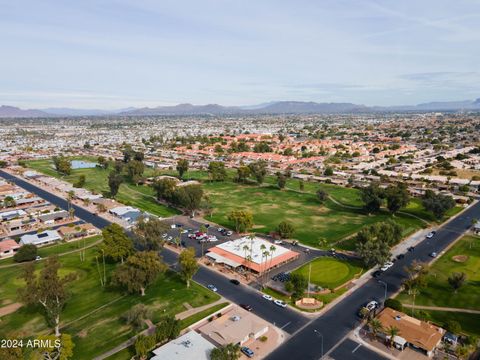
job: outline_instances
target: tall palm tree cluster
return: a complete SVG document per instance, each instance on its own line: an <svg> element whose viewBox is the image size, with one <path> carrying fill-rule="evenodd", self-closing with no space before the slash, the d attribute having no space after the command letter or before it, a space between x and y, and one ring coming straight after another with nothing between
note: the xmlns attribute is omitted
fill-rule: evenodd
<svg viewBox="0 0 480 360"><path fill-rule="evenodd" d="M260 247L262 256L260 269L261 277L261 281L262 287L266 281L266 279L268 274L267 270L271 268L272 263L274 255L277 249L273 243L267 250L267 246L263 243ZM255 240L255 236L252 234L247 237L250 241L250 247L246 243L242 249L244 252L245 265L250 268L251 272L251 265L253 257L253 241Z"/></svg>

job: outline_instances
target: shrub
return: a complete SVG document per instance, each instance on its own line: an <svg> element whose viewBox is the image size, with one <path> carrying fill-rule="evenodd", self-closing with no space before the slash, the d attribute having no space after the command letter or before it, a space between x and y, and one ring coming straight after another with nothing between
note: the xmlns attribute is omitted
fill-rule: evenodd
<svg viewBox="0 0 480 360"><path fill-rule="evenodd" d="M37 248L35 245L31 244L27 244L22 246L21 246L15 254L13 258L15 262L22 262L35 260L37 256Z"/></svg>
<svg viewBox="0 0 480 360"><path fill-rule="evenodd" d="M445 325L446 330L454 334L458 334L462 331L461 326L459 322L454 320L448 320Z"/></svg>
<svg viewBox="0 0 480 360"><path fill-rule="evenodd" d="M388 307L398 311L403 311L403 306L401 302L399 300L390 298L392 299L387 299L385 302L385 307Z"/></svg>
<svg viewBox="0 0 480 360"><path fill-rule="evenodd" d="M262 336L258 339L262 342L266 342L268 339L268 337L264 335L265 336Z"/></svg>

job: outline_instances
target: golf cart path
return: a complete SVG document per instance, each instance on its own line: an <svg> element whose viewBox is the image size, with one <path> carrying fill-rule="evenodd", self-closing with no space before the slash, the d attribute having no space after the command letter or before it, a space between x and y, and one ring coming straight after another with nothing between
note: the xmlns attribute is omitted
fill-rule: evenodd
<svg viewBox="0 0 480 360"><path fill-rule="evenodd" d="M458 312L476 314L480 314L480 310L469 309L459 308L442 307L432 306L425 306L417 305L413 306L412 304L403 304L402 303L403 307L412 308L423 310L443 311L450 312Z"/></svg>
<svg viewBox="0 0 480 360"><path fill-rule="evenodd" d="M189 309L180 313L176 314L175 317L178 320L182 320L190 316L195 314L219 304L222 303L228 302L228 300L222 297L220 297L220 299L212 303L207 304L199 307Z"/></svg>

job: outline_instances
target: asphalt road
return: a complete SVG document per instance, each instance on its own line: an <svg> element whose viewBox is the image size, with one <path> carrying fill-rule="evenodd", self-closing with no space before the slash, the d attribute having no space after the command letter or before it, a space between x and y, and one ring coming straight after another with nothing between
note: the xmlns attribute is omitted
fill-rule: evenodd
<svg viewBox="0 0 480 360"><path fill-rule="evenodd" d="M373 360L382 360L386 359L386 358L356 342L352 340L347 338L336 348L328 356L336 360L341 360L345 359L352 360L366 360L364 359Z"/></svg>
<svg viewBox="0 0 480 360"><path fill-rule="evenodd" d="M194 280L203 285L214 284L217 288L219 294L232 301L238 304L248 304L252 306L254 313L281 328L288 333L292 333L296 331L308 322L308 318L297 312L288 308L282 308L262 298L260 294L248 286L244 285L235 285L222 275L201 266L200 269L194 277ZM37 195L57 206L65 209L69 208L66 200L16 177L2 171L0 171L0 176ZM80 207L73 205L75 212L75 216L100 228L110 225L110 222L98 216L94 215ZM177 263L177 254L164 248L162 255L166 263L173 266Z"/></svg>
<svg viewBox="0 0 480 360"><path fill-rule="evenodd" d="M279 308L263 299L254 290L243 285L236 286L232 284L223 276L202 267L194 279L204 285L213 284L218 288L220 294L237 303L246 303L252 305L254 313L282 328L287 332L294 335L285 343L268 356L268 360L317 359L321 358L321 348L318 344L319 337L315 330L323 334L323 348L324 354L328 352L338 344L341 343L332 353L336 351L348 351L350 343L344 343L343 338L360 323L357 314L359 308L371 299L383 300L385 289L383 285L373 278L322 316L308 323L308 319L293 310ZM377 279L387 283L387 297L399 290L402 281L406 275L403 269L414 260L423 261L431 261L429 254L435 251L439 254L453 241L470 227L472 218L480 218L480 204L479 202L457 217L437 230L437 234L431 239L426 240L416 246L415 250L406 254L404 259L396 261L393 267L388 270ZM0 170L0 176L12 182L62 208L67 209L67 201ZM84 209L74 206L76 216L101 228L110 225L108 221L92 214ZM346 359L371 359L372 353L362 355L365 350L356 350L354 355L347 355ZM165 250L162 254L167 262L171 264L175 262L175 253Z"/></svg>
<svg viewBox="0 0 480 360"><path fill-rule="evenodd" d="M344 299L324 315L311 322L268 356L268 360L315 359L321 359L321 350L318 345L319 337L314 330L320 332L324 338L324 354L336 346L349 332L359 325L359 320L356 314L361 306L365 304L368 300L375 299L383 301L385 291L385 287L373 278L363 286ZM480 218L480 202L468 209L462 214L438 229L436 235L431 239L427 239L416 246L414 252L408 252L404 259L396 261L393 267L388 270L377 279L387 283L387 297L399 290L402 281L406 275L404 268L415 260L422 261L431 261L429 254L435 251L440 255L446 247L470 227L472 218ZM348 355L343 359L354 359L361 356L362 352L354 356ZM361 358L366 360L371 358L370 355ZM342 344L335 350L343 348Z"/></svg>

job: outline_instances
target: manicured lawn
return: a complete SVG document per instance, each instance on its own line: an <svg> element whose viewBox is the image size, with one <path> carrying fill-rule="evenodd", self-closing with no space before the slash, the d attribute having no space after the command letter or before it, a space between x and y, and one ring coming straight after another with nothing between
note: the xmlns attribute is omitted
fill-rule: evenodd
<svg viewBox="0 0 480 360"><path fill-rule="evenodd" d="M326 239L329 245L345 238L357 232L364 226L380 221L384 221L390 218L402 225L405 234L409 234L425 225L421 220L405 215L399 214L393 217L386 212L368 216L360 209L353 209L340 206L328 199L323 205L319 204L314 193L306 192L299 192L287 189L282 191L273 186L243 185L227 181L225 182L208 182L203 185L208 194L214 209L213 214L207 219L232 229L233 225L227 218L229 212L235 209L247 209L253 212L255 225L254 231L262 233L268 233L275 230L279 222L286 220L290 221L295 227L296 231L293 237L308 245L319 247L322 238ZM350 189L328 186L327 191L334 189L337 194L341 193L344 198Z"/></svg>
<svg viewBox="0 0 480 360"><path fill-rule="evenodd" d="M425 314L427 319L440 326L444 327L446 323L450 320L454 320L459 322L462 328L462 333L465 333L469 335L480 336L480 314L457 313L453 312L435 311L431 311L421 310L423 314ZM406 311L407 314L412 314L408 311Z"/></svg>
<svg viewBox="0 0 480 360"><path fill-rule="evenodd" d="M72 335L75 343L74 359L91 359L126 340L136 334L121 319L122 315L135 304L143 303L151 309L153 314L151 320L156 323L164 314L175 314L185 310L184 302L196 307L213 302L219 299L218 295L195 283L188 289L178 274L170 271L163 275L151 286L147 290L146 296L134 295L126 295L119 290L110 287L104 288L100 286L100 279L95 261L96 251L93 247L86 250L86 262L81 262L77 253L73 253L60 257L62 265L61 274L76 272L78 277L73 283L69 284L68 289L71 295L61 316L63 331ZM9 315L2 317L2 324L0 328L0 337L4 338L8 336L27 337L50 332L42 315L35 309L22 307L17 311ZM0 304L5 305L16 302L16 290L23 285L23 281L18 278L22 266L0 269ZM106 264L106 270L108 279L115 265ZM38 270L43 265L43 261L37 264Z"/></svg>
<svg viewBox="0 0 480 360"><path fill-rule="evenodd" d="M303 275L307 278L309 277L309 269L311 264L311 274L310 280L312 284L315 284L323 288L333 289L343 284L352 279L357 274L361 273L363 269L360 263L351 261L349 262L327 257L320 257L304 265L300 268L294 271L295 273L299 273Z"/></svg>
<svg viewBox="0 0 480 360"><path fill-rule="evenodd" d="M228 302L224 302L219 304L218 304L199 312L184 319L180 321L181 327L183 329L184 329L207 317L207 316L211 315L213 316L218 314L222 312L220 311L229 304Z"/></svg>
<svg viewBox="0 0 480 360"><path fill-rule="evenodd" d="M462 308L480 310L480 237L468 235L459 240L453 247L433 264L428 279L428 286L420 291L416 298L415 303L419 305ZM452 272L464 272L467 276L467 280L463 286L455 293L448 283L448 278ZM412 297L404 292L399 295L398 299L405 303L412 303ZM463 255L468 257L465 262L459 262L454 260L454 256L460 256Z"/></svg>
<svg viewBox="0 0 480 360"><path fill-rule="evenodd" d="M111 170L109 169L105 170L100 168L80 169L72 170L71 175L66 176L62 176L56 172L50 159L45 160L36 160L27 162L28 167L50 176L61 179L74 184L82 174L86 176L86 181L84 188L99 194L105 194L109 192L108 183L108 176ZM116 197L117 200L127 205L133 206L161 217L167 217L180 213L176 210L156 202L154 191L151 187L140 185L136 186L131 184L123 183L120 187L119 192ZM153 175L153 170L148 168L145 171L145 176ZM91 161L96 159L86 157L78 158L78 159Z"/></svg>

